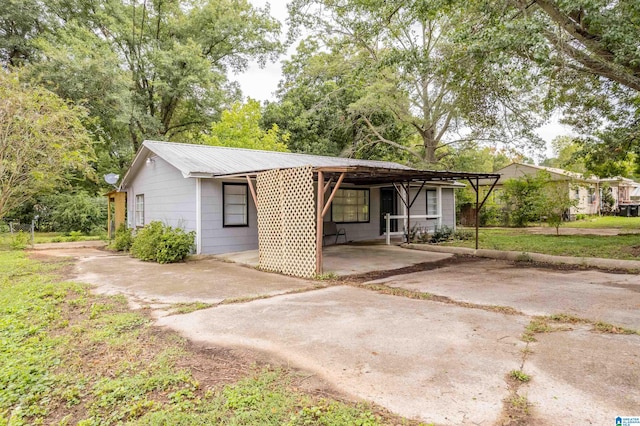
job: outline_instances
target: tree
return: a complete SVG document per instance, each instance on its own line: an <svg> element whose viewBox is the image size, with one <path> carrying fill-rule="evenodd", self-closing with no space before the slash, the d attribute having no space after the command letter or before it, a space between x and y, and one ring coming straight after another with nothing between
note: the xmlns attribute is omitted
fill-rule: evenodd
<svg viewBox="0 0 640 426"><path fill-rule="evenodd" d="M239 88L227 81L226 72L245 70L249 60L256 59L262 63L276 58L283 49L278 37L280 24L269 16L269 10L252 7L247 0L152 0L141 2L121 0L53 0L46 2L29 1L28 16L20 21L24 27L18 34L29 34L24 46L14 43L13 10L0 8L0 51L10 64L18 63L10 58L20 58L19 64L37 64L38 82L63 95L71 95L75 101L82 100L99 119L92 130L112 132L111 141L120 140L123 130L129 140L130 150L135 152L144 138L173 140L186 133L196 133L207 128L228 102L239 99ZM95 86L105 86L106 98L82 97L83 92L93 96ZM104 65L95 59L105 58ZM39 22L52 24L38 26Z"/></svg>
<svg viewBox="0 0 640 426"><path fill-rule="evenodd" d="M554 157L545 160L540 164L543 166L557 168L579 173L585 173L586 171L584 159L580 157L580 144L574 140L574 138L567 136L558 136L552 140L551 144L554 152Z"/></svg>
<svg viewBox="0 0 640 426"><path fill-rule="evenodd" d="M228 110L223 111L220 121L213 123L210 132L199 137L198 141L205 144L210 145L286 152L288 149L286 144L290 134L281 132L278 126L274 124L266 131L260 128L261 108L259 102L249 99L246 104L236 103Z"/></svg>
<svg viewBox="0 0 640 426"><path fill-rule="evenodd" d="M91 140L82 123L86 116L86 110L66 103L56 95L41 87L23 85L18 79L18 75L0 71L0 122L0 218L4 217L6 213L43 192L49 190L68 180L70 172L77 171L88 176L92 175L89 162L93 159L93 150Z"/></svg>
<svg viewBox="0 0 640 426"><path fill-rule="evenodd" d="M465 143L489 140L510 143L542 143L532 130L539 122L540 91L536 89L536 77L527 73L520 63L492 55L494 62L488 61L489 55L479 55L459 40L461 29L475 26L475 16L468 13L468 8L449 7L448 2L433 2L375 1L353 0L342 2L319 0L295 0L289 5L292 23L311 27L328 45L332 42L342 44L346 50L353 49L367 53L366 61L361 61L361 68L368 71L367 93L349 106L370 132L370 138L406 152L415 163L436 164L443 158L443 147L451 145L463 147ZM390 139L385 136L387 120L377 125L372 118L380 109L390 111L395 118L412 129L416 137L402 141Z"/></svg>
<svg viewBox="0 0 640 426"><path fill-rule="evenodd" d="M640 55L637 42L640 38L640 3L635 0L622 0L613 2L606 0L534 0L530 2L515 0L481 1L477 11L482 14L487 25L473 34L474 38L491 39L493 50L502 51L507 55L524 59L543 76L550 86L545 104L550 108L562 109L564 122L573 126L580 136L577 140L581 145L586 167L591 171L606 175L618 174L625 167L617 163L638 160L640 151Z"/></svg>
<svg viewBox="0 0 640 426"><path fill-rule="evenodd" d="M503 189L501 196L509 221L512 226L521 227L525 226L530 222L541 219L544 205L547 200L544 191L545 186L550 179L549 172L541 171L534 175L526 175L519 178L514 178L506 180L503 184Z"/></svg>
<svg viewBox="0 0 640 426"><path fill-rule="evenodd" d="M571 208L577 206L578 200L570 196L569 188L566 181L552 181L547 178L543 189L543 201L540 206L540 215L545 218L548 224L556 228L556 235L559 235L559 228L567 216Z"/></svg>
<svg viewBox="0 0 640 426"><path fill-rule="evenodd" d="M283 63L283 78L277 91L278 101L266 104L263 120L264 127L276 124L290 133L289 148L295 152L303 152L324 155L342 155L352 157L404 161L406 156L392 147L378 142L377 138L371 138L354 105L370 90L367 86L367 69L360 64L367 61L366 54L353 49L347 49L344 45L334 43L321 48L317 40L308 38L299 44L296 53L291 58ZM389 139L404 140L409 133L407 127L398 122L390 111L386 110L381 106L369 119L378 125L385 123L384 137Z"/></svg>

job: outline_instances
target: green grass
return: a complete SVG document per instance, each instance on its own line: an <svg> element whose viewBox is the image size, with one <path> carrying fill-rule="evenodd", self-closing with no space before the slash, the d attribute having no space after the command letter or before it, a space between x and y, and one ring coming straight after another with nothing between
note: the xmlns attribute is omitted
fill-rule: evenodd
<svg viewBox="0 0 640 426"><path fill-rule="evenodd" d="M639 260L640 246L640 235L632 234L612 236L578 235L545 235L529 234L525 230L513 229L480 229L479 234L479 248L512 251L538 253L568 256ZM476 243L472 240L466 241L457 241L445 244L447 245L474 248Z"/></svg>
<svg viewBox="0 0 640 426"><path fill-rule="evenodd" d="M128 310L126 298L92 295L87 285L58 281L56 274L63 263L45 263L29 259L23 251L0 251L0 425L55 424L101 425L106 424L167 425L215 424L228 425L353 425L406 424L411 422L384 413L376 412L368 405L344 403L307 394L295 387L295 374L286 371L246 366L244 372L238 372L238 364L227 368L226 360L204 372L203 356L190 351L186 341L175 334L158 332L143 314ZM202 386L197 378L210 380L219 375L212 386Z"/></svg>
<svg viewBox="0 0 640 426"><path fill-rule="evenodd" d="M596 216L581 220L563 223L561 227L572 228L605 228L628 229L640 229L640 217L630 217L608 216Z"/></svg>
<svg viewBox="0 0 640 426"><path fill-rule="evenodd" d="M60 242L89 241L100 240L106 238L106 234L103 236L90 236L81 234L76 232L67 234L54 232L36 232L34 238L35 244L45 243ZM28 247L31 241L31 235L27 232L22 232L20 236L16 234L4 233L0 233L0 250L8 250L14 247L14 243L17 239L24 240L21 248Z"/></svg>
<svg viewBox="0 0 640 426"><path fill-rule="evenodd" d="M36 232L34 240L36 244L43 243L61 242L84 241L89 241L100 240L106 237L106 231L104 236L87 235L83 235L79 233L75 232L70 233L46 232Z"/></svg>

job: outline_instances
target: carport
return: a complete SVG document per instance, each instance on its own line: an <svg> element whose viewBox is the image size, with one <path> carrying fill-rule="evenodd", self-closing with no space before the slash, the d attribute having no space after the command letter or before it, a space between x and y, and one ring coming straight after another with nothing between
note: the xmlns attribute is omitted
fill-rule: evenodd
<svg viewBox="0 0 640 426"><path fill-rule="evenodd" d="M479 211L483 206L499 179L500 174L408 169L396 169L368 166L306 166L239 174L233 176L246 178L254 203L257 207L259 234L259 264L261 268L298 276L309 276L323 274L323 223L336 193L343 183L366 186L386 184L392 185L406 210L407 230L411 225L411 209L417 197L410 195L410 188L419 188L417 195L428 182L467 181L475 191L475 230L476 250L478 245ZM491 182L488 192L480 196L479 184L480 179ZM254 188L253 179L257 182Z"/></svg>

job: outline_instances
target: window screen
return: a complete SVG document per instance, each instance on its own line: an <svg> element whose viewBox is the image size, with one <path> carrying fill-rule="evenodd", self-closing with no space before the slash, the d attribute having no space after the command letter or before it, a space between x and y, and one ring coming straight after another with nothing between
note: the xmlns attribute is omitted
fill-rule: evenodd
<svg viewBox="0 0 640 426"><path fill-rule="evenodd" d="M241 184L223 183L223 226L248 226L248 189L247 184Z"/></svg>

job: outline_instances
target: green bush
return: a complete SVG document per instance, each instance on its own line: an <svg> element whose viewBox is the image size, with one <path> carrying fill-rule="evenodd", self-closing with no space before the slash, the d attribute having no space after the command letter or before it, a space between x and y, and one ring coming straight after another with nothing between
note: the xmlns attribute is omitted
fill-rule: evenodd
<svg viewBox="0 0 640 426"><path fill-rule="evenodd" d="M155 220L139 230L133 240L131 247L131 255L143 261L154 261L160 263L171 263L183 260L193 250L195 236L195 232L186 232L179 228L173 228L165 225Z"/></svg>
<svg viewBox="0 0 640 426"><path fill-rule="evenodd" d="M60 194L48 197L45 202L50 210L50 219L53 230L64 232L79 231L85 234L89 234L93 230L98 227L104 228L107 221L107 202L105 197L97 196L92 196L86 192L82 191L73 194Z"/></svg>
<svg viewBox="0 0 640 426"><path fill-rule="evenodd" d="M186 232L179 228L175 228L168 227L163 234L157 253L156 261L161 264L178 262L182 260L192 251L194 244L195 232Z"/></svg>
<svg viewBox="0 0 640 426"><path fill-rule="evenodd" d="M133 243L133 239L132 230L123 222L116 231L114 240L110 245L111 248L120 251L129 251Z"/></svg>
<svg viewBox="0 0 640 426"><path fill-rule="evenodd" d="M148 224L143 228L137 231L131 247L131 255L143 261L156 261L157 253L161 240L164 229L164 225L160 222L155 221Z"/></svg>
<svg viewBox="0 0 640 426"><path fill-rule="evenodd" d="M31 243L31 238L30 234L22 231L13 234L10 241L10 245L11 249L16 250L22 250L26 248Z"/></svg>
<svg viewBox="0 0 640 426"><path fill-rule="evenodd" d="M69 232L67 237L66 240L70 242L72 242L79 241L82 236L82 232L78 231L73 231Z"/></svg>
<svg viewBox="0 0 640 426"><path fill-rule="evenodd" d="M431 235L431 243L436 243L443 242L447 241L451 239L454 233L453 228L446 226L437 227Z"/></svg>

